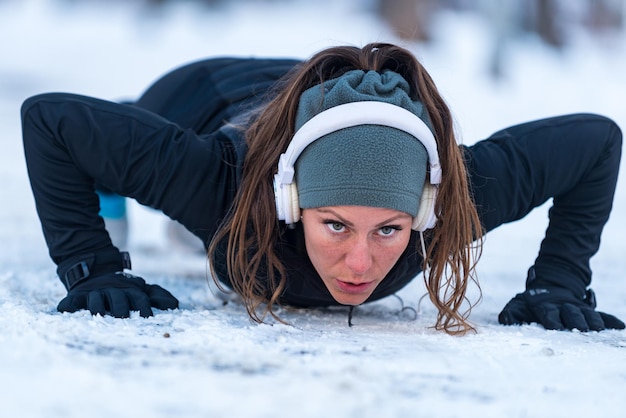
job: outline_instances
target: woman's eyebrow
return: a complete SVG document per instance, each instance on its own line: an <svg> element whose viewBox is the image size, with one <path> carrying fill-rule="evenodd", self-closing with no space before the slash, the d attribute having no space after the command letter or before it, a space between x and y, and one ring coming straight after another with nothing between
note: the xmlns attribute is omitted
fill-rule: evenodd
<svg viewBox="0 0 626 418"><path fill-rule="evenodd" d="M344 225L351 227L355 225L351 222L349 222L340 215L331 209L323 208L317 208L318 213L328 213L333 215L339 219ZM377 224L374 228L379 228L387 225L392 222L402 218L410 218L410 214L400 213L389 218Z"/></svg>
<svg viewBox="0 0 626 418"><path fill-rule="evenodd" d="M402 218L410 218L412 217L408 214L402 213L400 214L398 214L376 225L377 228L382 227L391 223L392 222Z"/></svg>
<svg viewBox="0 0 626 418"><path fill-rule="evenodd" d="M345 219L340 215L331 209L319 208L317 210L318 213L325 213L331 214L338 218L342 223L352 228L353 224Z"/></svg>

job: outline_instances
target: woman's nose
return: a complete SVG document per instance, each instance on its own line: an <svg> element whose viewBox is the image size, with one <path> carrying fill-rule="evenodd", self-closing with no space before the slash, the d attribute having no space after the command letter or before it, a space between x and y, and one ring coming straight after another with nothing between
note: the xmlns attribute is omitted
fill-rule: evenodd
<svg viewBox="0 0 626 418"><path fill-rule="evenodd" d="M370 247L366 239L361 240L355 240L349 248L345 258L345 262L348 268L356 275L362 275L366 273L372 265L372 256Z"/></svg>

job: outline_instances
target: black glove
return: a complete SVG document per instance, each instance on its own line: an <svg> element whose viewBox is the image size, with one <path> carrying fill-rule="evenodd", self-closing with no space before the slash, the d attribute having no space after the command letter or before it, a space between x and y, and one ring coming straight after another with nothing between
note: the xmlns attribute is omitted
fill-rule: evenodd
<svg viewBox="0 0 626 418"><path fill-rule="evenodd" d="M70 290L65 298L60 301L57 308L58 312L75 312L82 309L87 309L93 314L103 315L108 314L118 318L125 318L130 316L130 311L138 311L142 317L149 317L153 315L152 307L164 310L178 308L178 300L169 292L160 286L146 284L142 278L121 272L117 272L87 279L77 284Z"/></svg>
<svg viewBox="0 0 626 418"><path fill-rule="evenodd" d="M595 311L596 304L594 292L590 288L583 299L578 297L568 289L552 286L542 286L544 287L531 288L522 293L516 295L504 308L498 317L500 324L507 325L519 325L527 323L539 323L547 329L562 330L599 331L605 329L624 329L626 324L614 316L601 312Z"/></svg>
<svg viewBox="0 0 626 418"><path fill-rule="evenodd" d="M93 253L77 256L60 264L57 271L62 282L68 290L67 296L61 300L57 307L58 312L75 312L82 309L87 309L93 314L104 315L108 313L114 317L123 318L130 316L130 311L138 311L142 317L153 316L152 307L164 310L178 308L178 300L168 291L157 285L149 285L141 278L121 271L125 268L131 268L129 255L112 247Z"/></svg>

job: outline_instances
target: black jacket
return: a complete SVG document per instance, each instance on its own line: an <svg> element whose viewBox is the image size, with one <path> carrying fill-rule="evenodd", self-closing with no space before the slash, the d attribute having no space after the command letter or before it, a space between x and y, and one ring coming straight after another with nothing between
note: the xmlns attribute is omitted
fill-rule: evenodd
<svg viewBox="0 0 626 418"><path fill-rule="evenodd" d="M181 67L154 83L135 103L121 104L78 95L55 93L36 96L26 100L22 107L23 137L29 176L45 238L52 258L61 271L88 254L111 253L113 247L100 216L96 184L163 212L181 223L207 244L229 210L241 179L241 169L246 150L241 132L227 123L237 118L244 118L268 100L277 81L299 63L295 60L224 58L202 61ZM581 294L592 279L588 260L598 250L601 230L610 212L621 152L621 133L613 122L601 116L582 114L547 119L507 128L470 147L461 146L467 162L471 190L486 231L520 218L550 198L554 198L549 227L535 263L535 271L543 278ZM276 249L287 269L288 283L282 302L300 306L323 306L336 304L306 256L301 225L292 230L286 229ZM402 288L420 272L421 261L417 251L417 234L413 233L408 248L388 275L371 296L371 300L390 295ZM222 281L229 283L224 264L218 261L217 270ZM100 267L100 271L118 267L113 264Z"/></svg>

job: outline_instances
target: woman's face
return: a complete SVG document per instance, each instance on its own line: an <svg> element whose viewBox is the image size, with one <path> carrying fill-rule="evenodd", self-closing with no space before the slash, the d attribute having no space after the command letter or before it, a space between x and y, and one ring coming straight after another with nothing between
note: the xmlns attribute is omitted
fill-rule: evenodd
<svg viewBox="0 0 626 418"><path fill-rule="evenodd" d="M320 208L306 209L302 210L302 221L304 229L306 247L310 260L331 294L337 302L347 305L359 305L366 300L395 264L408 245L411 231L412 217L406 213L390 209L359 206L330 206Z"/></svg>

